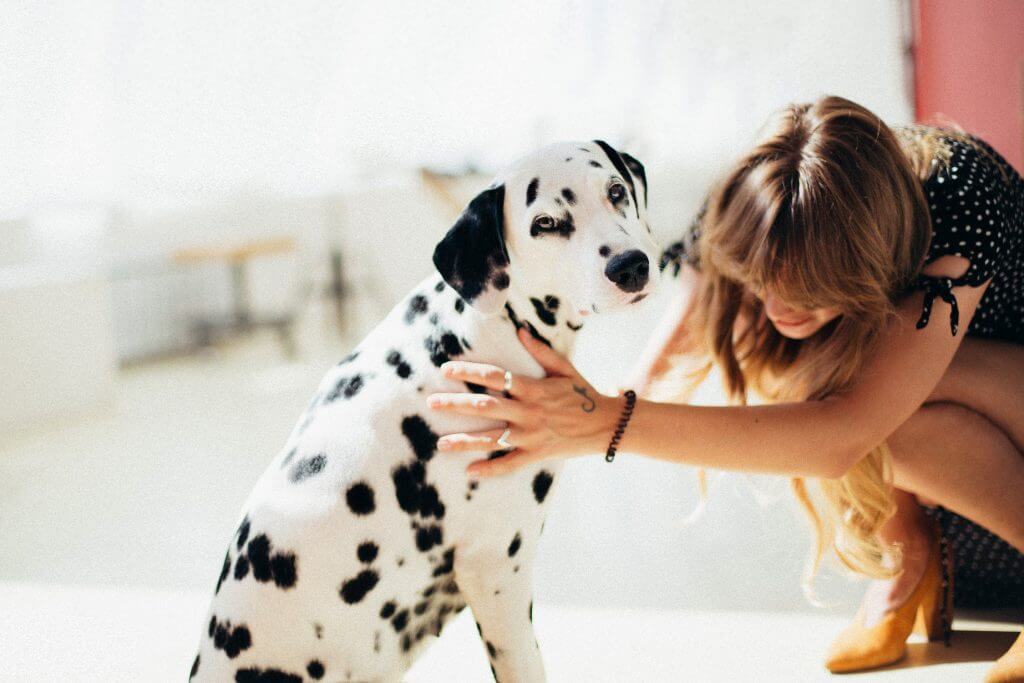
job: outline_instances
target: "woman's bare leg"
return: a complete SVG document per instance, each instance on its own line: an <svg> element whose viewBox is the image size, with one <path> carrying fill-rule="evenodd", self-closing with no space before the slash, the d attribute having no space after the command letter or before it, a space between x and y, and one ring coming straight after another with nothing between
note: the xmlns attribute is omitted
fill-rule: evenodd
<svg viewBox="0 0 1024 683"><path fill-rule="evenodd" d="M926 404L890 438L889 443L894 455L895 484L899 487L935 502L983 526L1024 552L1024 465L1024 457L1006 433L987 418L961 405L949 403Z"/></svg>
<svg viewBox="0 0 1024 683"><path fill-rule="evenodd" d="M932 538L930 522L913 494L897 489L894 493L897 511L880 531L881 538L888 543L899 545L902 551L902 573L893 579L872 581L869 585L862 604L864 612L864 625L870 627L881 619L886 612L896 608L906 601L917 585L927 566Z"/></svg>
<svg viewBox="0 0 1024 683"><path fill-rule="evenodd" d="M930 545L930 525L918 503L918 497L946 507L990 529L1024 552L1024 465L1024 407L1024 346L966 338L953 363L926 405L911 417L888 441L894 457L896 514L879 533L885 541L902 545L905 571L893 580L871 582L864 600L865 620L869 625L907 599L919 580L927 562Z"/></svg>

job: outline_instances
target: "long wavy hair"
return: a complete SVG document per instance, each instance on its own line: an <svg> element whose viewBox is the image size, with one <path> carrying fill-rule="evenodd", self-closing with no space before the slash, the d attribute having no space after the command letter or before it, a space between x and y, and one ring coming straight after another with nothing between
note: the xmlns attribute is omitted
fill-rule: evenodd
<svg viewBox="0 0 1024 683"><path fill-rule="evenodd" d="M731 168L710 195L697 244L702 280L688 325L689 339L705 352L708 363L690 378L699 382L713 363L719 367L731 401L746 404L751 390L769 402L821 400L848 390L878 347L881 334L924 263L931 232L930 217L921 182L944 158L944 138L936 129L914 128L896 133L871 112L846 99L830 95L810 104L793 104L774 115L757 145ZM816 532L816 546L804 580L808 591L824 556L831 550L850 571L872 577L890 577L900 570L899 549L883 543L877 532L894 513L891 455L885 443L878 445L839 479L793 479L792 485ZM842 314L809 338L795 341L780 334L767 318L762 302L752 294L766 288L794 308L835 307Z"/></svg>

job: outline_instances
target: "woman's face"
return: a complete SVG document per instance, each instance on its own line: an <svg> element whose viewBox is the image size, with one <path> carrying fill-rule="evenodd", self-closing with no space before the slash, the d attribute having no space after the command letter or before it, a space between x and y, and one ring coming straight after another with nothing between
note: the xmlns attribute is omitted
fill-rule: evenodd
<svg viewBox="0 0 1024 683"><path fill-rule="evenodd" d="M835 308L802 309L788 305L768 289L755 293L763 303L766 315L779 333L784 336L791 339L805 339L811 336L840 315L841 311Z"/></svg>

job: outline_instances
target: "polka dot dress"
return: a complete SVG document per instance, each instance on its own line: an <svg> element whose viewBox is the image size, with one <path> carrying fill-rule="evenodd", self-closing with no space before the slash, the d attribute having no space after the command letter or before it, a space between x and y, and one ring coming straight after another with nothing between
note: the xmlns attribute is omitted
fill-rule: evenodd
<svg viewBox="0 0 1024 683"><path fill-rule="evenodd" d="M946 164L936 163L936 169L923 186L932 216L933 233L927 262L949 254L969 259L971 265L961 279L919 277L916 286L927 293L918 327L928 326L935 297L952 304L949 323L951 333L956 334L961 323L952 287L980 285L991 280L967 329L968 335L1024 344L1024 179L984 141L948 138L950 157ZM1024 555L990 531L948 510L941 508L929 511L939 522L954 554L954 600L957 605L973 607L1024 607ZM946 324L939 319L930 324ZM1024 405L1024 385L1020 394Z"/></svg>

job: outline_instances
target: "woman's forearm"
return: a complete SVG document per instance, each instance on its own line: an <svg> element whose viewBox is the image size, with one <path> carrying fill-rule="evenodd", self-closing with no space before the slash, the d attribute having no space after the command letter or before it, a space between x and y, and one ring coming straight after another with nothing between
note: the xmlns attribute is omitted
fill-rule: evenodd
<svg viewBox="0 0 1024 683"><path fill-rule="evenodd" d="M752 471L793 476L833 478L840 476L864 454L863 446L842 417L842 406L837 400L742 407L706 407L639 401L621 444L621 450L672 462L717 469Z"/></svg>

